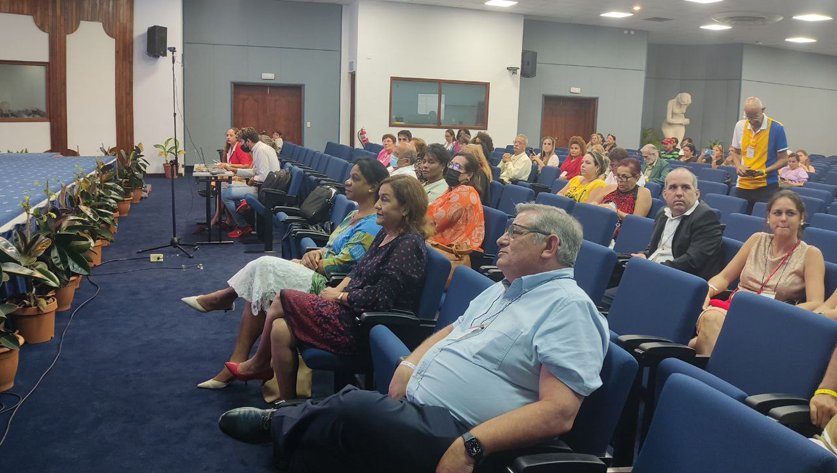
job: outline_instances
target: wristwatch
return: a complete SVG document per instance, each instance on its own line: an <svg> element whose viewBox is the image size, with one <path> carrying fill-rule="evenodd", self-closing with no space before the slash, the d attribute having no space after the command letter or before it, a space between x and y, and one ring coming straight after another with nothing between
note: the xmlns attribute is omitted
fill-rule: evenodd
<svg viewBox="0 0 837 473"><path fill-rule="evenodd" d="M475 460L475 464L480 464L483 459L484 450L481 444L477 438L473 436L470 432L465 432L462 436L464 443L465 450L468 455Z"/></svg>

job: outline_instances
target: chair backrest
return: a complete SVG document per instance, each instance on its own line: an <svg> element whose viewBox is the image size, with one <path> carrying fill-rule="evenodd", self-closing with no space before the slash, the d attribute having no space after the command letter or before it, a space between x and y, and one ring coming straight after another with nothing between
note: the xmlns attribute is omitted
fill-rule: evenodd
<svg viewBox="0 0 837 473"><path fill-rule="evenodd" d="M702 196L705 196L707 194L718 194L727 195L729 192L729 188L726 184L718 182L710 181L706 181L698 180L698 186L699 190Z"/></svg>
<svg viewBox="0 0 837 473"><path fill-rule="evenodd" d="M291 166L291 181L287 191L287 195L292 196L298 196L299 194L302 183L304 176L304 174L302 170L296 166Z"/></svg>
<svg viewBox="0 0 837 473"><path fill-rule="evenodd" d="M574 277L579 287L584 290L595 304L599 304L609 281L617 260L616 253L609 248L589 241L583 240L574 267Z"/></svg>
<svg viewBox="0 0 837 473"><path fill-rule="evenodd" d="M831 215L822 213L818 213L813 215L809 216L808 223L810 227L819 228L828 230L833 231L837 231L837 215Z"/></svg>
<svg viewBox="0 0 837 473"><path fill-rule="evenodd" d="M351 211L357 208L357 204L354 202L349 200L342 194L337 194L332 208L330 219L334 227L340 224Z"/></svg>
<svg viewBox="0 0 837 473"><path fill-rule="evenodd" d="M732 260L732 258L736 255L743 245L743 242L735 239L724 236L722 238L723 268Z"/></svg>
<svg viewBox="0 0 837 473"><path fill-rule="evenodd" d="M803 241L818 248L822 251L824 259L828 262L837 263L837 232L816 228L810 227L804 230Z"/></svg>
<svg viewBox="0 0 837 473"><path fill-rule="evenodd" d="M837 202L833 202L828 208L827 213L831 215L837 215Z"/></svg>
<svg viewBox="0 0 837 473"><path fill-rule="evenodd" d="M818 189L811 187L790 187L790 189L802 196L810 197L822 200L826 204L830 204L834 198L834 194L827 190L822 189Z"/></svg>
<svg viewBox="0 0 837 473"><path fill-rule="evenodd" d="M544 166L541 170L538 176L537 182L544 185L549 186L558 178L561 172L560 168L557 166Z"/></svg>
<svg viewBox="0 0 837 473"><path fill-rule="evenodd" d="M602 386L584 399L571 430L560 438L576 452L603 456L611 440L636 374L638 370L638 362L623 349L611 342L608 348L600 375Z"/></svg>
<svg viewBox="0 0 837 473"><path fill-rule="evenodd" d="M827 211L827 205L831 201L827 202L822 199L806 195L800 194L800 198L803 200L807 214L810 215Z"/></svg>
<svg viewBox="0 0 837 473"><path fill-rule="evenodd" d="M535 202L540 204L553 206L564 210L568 213L572 213L576 203L573 199L548 192L541 192L536 196Z"/></svg>
<svg viewBox="0 0 837 473"><path fill-rule="evenodd" d="M755 202L751 211L750 215L759 217L766 218L767 208L767 202Z"/></svg>
<svg viewBox="0 0 837 473"><path fill-rule="evenodd" d="M641 258L632 258L627 265L608 315L608 322L612 331L619 335L650 335L662 337L681 344L687 343L693 334L696 321L708 290L706 281L694 275Z"/></svg>
<svg viewBox="0 0 837 473"><path fill-rule="evenodd" d="M768 393L786 393L807 397L815 390L821 379L837 339L837 322L793 305L747 292L738 292L734 297L706 370L750 395Z"/></svg>
<svg viewBox="0 0 837 473"><path fill-rule="evenodd" d="M359 159L364 157L372 159L377 159L377 154L363 149L357 148L353 148L351 151L351 161L355 161Z"/></svg>
<svg viewBox="0 0 837 473"><path fill-rule="evenodd" d="M327 142L323 152L328 155L337 156L338 152L337 151L338 145L339 147L338 143L333 142L329 141L330 142Z"/></svg>
<svg viewBox="0 0 837 473"><path fill-rule="evenodd" d="M416 316L424 320L435 320L440 305L441 299L450 271L451 265L450 260L443 255L438 251L429 246L427 248L427 258L424 283L416 312Z"/></svg>
<svg viewBox="0 0 837 473"><path fill-rule="evenodd" d="M659 198L652 198L652 204L648 214L648 218L656 219L656 217L660 210L667 206L666 205L665 201Z"/></svg>
<svg viewBox="0 0 837 473"><path fill-rule="evenodd" d="M766 223L764 218L745 214L734 213L727 216L726 226L724 232L724 236L743 242L744 242L752 235L758 232L767 231Z"/></svg>
<svg viewBox="0 0 837 473"><path fill-rule="evenodd" d="M741 198L727 195L717 194L707 194L702 196L702 200L710 207L719 211L720 211L720 219L722 223L727 224L726 218L733 213L746 214L747 206L747 201Z"/></svg>
<svg viewBox="0 0 837 473"><path fill-rule="evenodd" d="M827 191L831 196L832 200L837 197L837 185L831 185L818 182L811 182L810 180L805 184L805 188L815 189Z"/></svg>
<svg viewBox="0 0 837 473"><path fill-rule="evenodd" d="M376 155L382 151L383 149L383 145L375 143L369 142L364 145L364 149Z"/></svg>
<svg viewBox="0 0 837 473"><path fill-rule="evenodd" d="M489 186L490 198L491 207L497 209L503 194L505 186L499 181L495 179L491 182Z"/></svg>
<svg viewBox="0 0 837 473"><path fill-rule="evenodd" d="M837 291L837 263L826 262L825 267L826 273L825 278L826 298L828 297L836 291Z"/></svg>
<svg viewBox="0 0 837 473"><path fill-rule="evenodd" d="M496 256L499 250L497 241L506 229L509 223L509 216L503 212L485 205L483 208L485 227L485 235L482 247L486 256Z"/></svg>
<svg viewBox="0 0 837 473"><path fill-rule="evenodd" d="M662 185L651 181L645 182L645 187L650 191L652 198L659 198L662 193Z"/></svg>
<svg viewBox="0 0 837 473"><path fill-rule="evenodd" d="M613 249L617 254L629 254L642 251L648 246L653 232L655 220L651 218L641 217L633 215L627 215L623 220L620 230Z"/></svg>
<svg viewBox="0 0 837 473"><path fill-rule="evenodd" d="M609 209L590 204L578 203L573 210L573 215L581 224L583 228L583 239L609 247L615 230L618 217L616 213Z"/></svg>
<svg viewBox="0 0 837 473"><path fill-rule="evenodd" d="M734 400L704 384L683 374L675 374L666 382L645 442L634 464L633 473L668 473L745 472L821 473L837 471L837 457L823 448L741 403Z"/></svg>
<svg viewBox="0 0 837 473"><path fill-rule="evenodd" d="M494 181L500 180L499 179L501 172L500 168L496 166L492 165L490 167L491 169L493 182Z"/></svg>
<svg viewBox="0 0 837 473"><path fill-rule="evenodd" d="M726 171L717 169L713 169L709 167L701 167L703 166L697 168L695 173L697 177L700 181L708 181L722 183L726 183L729 178L729 176Z"/></svg>
<svg viewBox="0 0 837 473"><path fill-rule="evenodd" d="M507 184L504 187L497 209L502 211L512 216L516 215L515 204L526 202L530 202L534 200L534 191L530 188L512 184Z"/></svg>
<svg viewBox="0 0 837 473"><path fill-rule="evenodd" d="M471 301L493 284L493 281L481 274L466 266L459 266L455 270L443 302L439 310L439 315L434 332L449 325L465 312Z"/></svg>

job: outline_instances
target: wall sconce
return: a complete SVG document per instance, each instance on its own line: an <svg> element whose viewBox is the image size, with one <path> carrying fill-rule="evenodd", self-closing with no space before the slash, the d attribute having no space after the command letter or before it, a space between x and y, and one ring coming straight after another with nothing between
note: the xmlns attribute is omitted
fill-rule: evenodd
<svg viewBox="0 0 837 473"><path fill-rule="evenodd" d="M513 76L517 74L520 68L515 66L510 66L506 68Z"/></svg>

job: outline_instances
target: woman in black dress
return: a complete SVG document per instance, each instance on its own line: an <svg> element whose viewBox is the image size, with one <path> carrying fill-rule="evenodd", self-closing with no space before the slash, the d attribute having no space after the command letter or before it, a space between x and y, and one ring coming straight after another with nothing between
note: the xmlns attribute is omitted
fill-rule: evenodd
<svg viewBox="0 0 837 473"><path fill-rule="evenodd" d="M305 292L287 289L280 291L268 310L259 346L254 356L243 363L226 363L227 367L237 379L270 379L275 375L280 388L282 400L296 398L297 346L311 347L343 355L351 355L358 351L357 341L358 329L356 318L364 312L397 309L413 310L417 304L423 284L427 253L425 241L428 235L426 219L427 197L421 185L414 177L401 175L384 179L379 190L379 199L376 204L377 222L382 228L364 257L338 287L324 289L318 296Z"/></svg>

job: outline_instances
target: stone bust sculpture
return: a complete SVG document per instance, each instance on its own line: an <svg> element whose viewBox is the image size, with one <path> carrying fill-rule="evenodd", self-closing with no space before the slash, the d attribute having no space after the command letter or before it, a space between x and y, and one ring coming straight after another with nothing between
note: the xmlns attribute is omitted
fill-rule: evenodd
<svg viewBox="0 0 837 473"><path fill-rule="evenodd" d="M666 118L662 125L662 129L663 137L675 137L681 142L685 134L685 127L690 123L689 119L685 117L685 113L692 100L689 93L682 92L677 94L674 98L670 99L667 104Z"/></svg>

